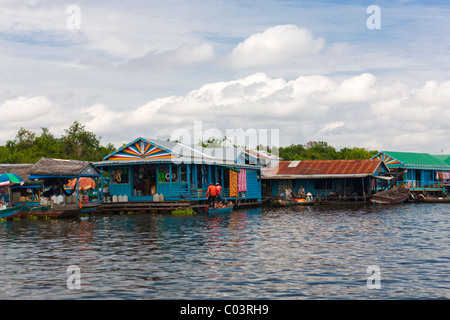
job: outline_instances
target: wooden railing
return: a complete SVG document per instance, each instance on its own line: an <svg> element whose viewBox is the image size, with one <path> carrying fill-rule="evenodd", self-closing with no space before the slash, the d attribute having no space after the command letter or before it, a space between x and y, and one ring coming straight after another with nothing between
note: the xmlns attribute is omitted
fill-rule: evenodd
<svg viewBox="0 0 450 320"><path fill-rule="evenodd" d="M167 200L206 200L206 198L207 188L180 188L182 189L176 188L172 188L174 189L170 189L170 192ZM229 189L227 188L222 188L222 198L229 198Z"/></svg>

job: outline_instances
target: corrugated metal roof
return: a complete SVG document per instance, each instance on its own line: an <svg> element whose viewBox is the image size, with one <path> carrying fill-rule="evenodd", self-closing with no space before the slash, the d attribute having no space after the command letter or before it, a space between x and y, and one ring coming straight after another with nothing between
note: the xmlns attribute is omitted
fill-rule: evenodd
<svg viewBox="0 0 450 320"><path fill-rule="evenodd" d="M448 165L450 165L450 155L446 155L442 154L444 155L432 155L435 157L441 160Z"/></svg>
<svg viewBox="0 0 450 320"><path fill-rule="evenodd" d="M277 166L270 168L266 168L262 170L262 178L283 178L287 179L304 178L323 178L334 177L338 178L351 177L364 177L374 174L382 163L381 159L365 159L361 160L319 160L297 161L280 161Z"/></svg>

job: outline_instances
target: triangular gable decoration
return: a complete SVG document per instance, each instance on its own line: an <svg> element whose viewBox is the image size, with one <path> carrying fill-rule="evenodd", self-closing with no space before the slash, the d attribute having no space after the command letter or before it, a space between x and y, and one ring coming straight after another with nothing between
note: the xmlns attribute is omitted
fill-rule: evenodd
<svg viewBox="0 0 450 320"><path fill-rule="evenodd" d="M163 147L142 138L136 140L121 148L115 152L105 157L104 160L137 160L142 159L149 160L166 159L170 159L174 157L178 157L178 155Z"/></svg>
<svg viewBox="0 0 450 320"><path fill-rule="evenodd" d="M403 163L387 154L383 152L381 152L379 153L372 158L378 158L382 160L387 166L398 165L402 165Z"/></svg>

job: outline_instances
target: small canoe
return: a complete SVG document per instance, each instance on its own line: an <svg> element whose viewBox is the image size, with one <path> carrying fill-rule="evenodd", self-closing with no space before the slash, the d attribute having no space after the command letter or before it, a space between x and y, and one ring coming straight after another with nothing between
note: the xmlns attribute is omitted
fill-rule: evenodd
<svg viewBox="0 0 450 320"><path fill-rule="evenodd" d="M208 213L213 214L229 213L233 211L234 205L231 206L223 208L209 208L207 205L206 209Z"/></svg>
<svg viewBox="0 0 450 320"><path fill-rule="evenodd" d="M19 211L25 206L23 205L20 206L12 207L0 210L0 218L8 220L9 219L13 219L13 218L18 216L19 215Z"/></svg>

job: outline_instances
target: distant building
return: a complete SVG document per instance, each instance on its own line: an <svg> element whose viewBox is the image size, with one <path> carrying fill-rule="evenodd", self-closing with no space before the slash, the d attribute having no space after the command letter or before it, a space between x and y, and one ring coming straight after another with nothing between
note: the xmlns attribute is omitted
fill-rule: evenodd
<svg viewBox="0 0 450 320"><path fill-rule="evenodd" d="M282 195L287 189L291 189L296 193L303 189L305 193L311 193L315 198L319 197L325 200L336 200L334 201L346 200L365 201L370 197L371 193L375 191L379 180L388 179L387 175L389 170L381 159L367 159L363 160L319 160L297 161L279 161L278 166L262 169L262 192L264 197L274 197Z"/></svg>
<svg viewBox="0 0 450 320"><path fill-rule="evenodd" d="M391 170L403 169L404 173L398 181L396 185L408 187L411 191L419 193L435 193L439 195L442 192L450 194L450 155L433 155L426 153L400 152L389 151L382 151L375 155L372 159L382 159Z"/></svg>

